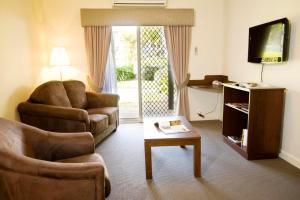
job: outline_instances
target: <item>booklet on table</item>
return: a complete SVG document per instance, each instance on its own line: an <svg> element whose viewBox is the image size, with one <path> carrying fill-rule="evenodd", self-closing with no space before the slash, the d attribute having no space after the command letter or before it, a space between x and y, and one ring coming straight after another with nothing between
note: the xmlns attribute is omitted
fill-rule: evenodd
<svg viewBox="0 0 300 200"><path fill-rule="evenodd" d="M182 124L180 120L170 120L172 121L168 121L156 122L154 125L160 129L163 133L167 134L182 133L186 132L190 132L190 131L186 126Z"/></svg>

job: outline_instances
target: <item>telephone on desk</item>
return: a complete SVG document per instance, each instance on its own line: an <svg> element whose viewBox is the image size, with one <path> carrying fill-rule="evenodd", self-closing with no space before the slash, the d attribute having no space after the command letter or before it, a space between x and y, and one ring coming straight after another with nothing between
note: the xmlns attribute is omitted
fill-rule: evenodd
<svg viewBox="0 0 300 200"><path fill-rule="evenodd" d="M217 80L213 80L215 81L212 81L212 85L217 86L222 86L223 84L223 82Z"/></svg>
<svg viewBox="0 0 300 200"><path fill-rule="evenodd" d="M252 88L258 86L258 84L257 83L249 82L242 82L238 83L235 83L235 87L236 86L247 88Z"/></svg>

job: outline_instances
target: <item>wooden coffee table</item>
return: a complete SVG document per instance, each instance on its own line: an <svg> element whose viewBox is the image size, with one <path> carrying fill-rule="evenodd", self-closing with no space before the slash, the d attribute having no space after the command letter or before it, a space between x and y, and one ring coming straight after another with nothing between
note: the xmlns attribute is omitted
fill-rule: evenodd
<svg viewBox="0 0 300 200"><path fill-rule="evenodd" d="M177 116L173 117L154 118L147 120L145 120L144 125L144 139L145 159L146 179L152 179L152 164L151 151L151 147L164 146L177 146L194 145L194 177L201 177L201 138L199 134L191 125L185 117L181 116ZM174 120L177 119L181 120L184 125L191 131L186 133L166 134L162 132L158 128L154 126L154 123L157 122L169 120Z"/></svg>

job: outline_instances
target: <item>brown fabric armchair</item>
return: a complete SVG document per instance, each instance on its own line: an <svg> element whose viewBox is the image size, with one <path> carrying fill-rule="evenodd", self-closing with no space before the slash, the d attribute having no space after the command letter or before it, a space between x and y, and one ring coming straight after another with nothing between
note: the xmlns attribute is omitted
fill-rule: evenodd
<svg viewBox="0 0 300 200"><path fill-rule="evenodd" d="M81 82L72 80L70 81L51 81L43 84L36 88L27 102L19 104L18 109L20 116L22 122L45 130L57 132L77 132L88 131L93 134L96 144L100 142L117 128L119 119L118 114L118 104L119 96L114 94L85 92L85 85Z"/></svg>
<svg viewBox="0 0 300 200"><path fill-rule="evenodd" d="M89 200L101 200L108 196L110 192L110 184L106 167L101 155L94 153L94 140L90 132L72 133L57 133L44 131L40 129L17 122L6 120L0 117L0 200L25 200L23 199L37 200L41 199L46 200L60 199L63 200Z"/></svg>

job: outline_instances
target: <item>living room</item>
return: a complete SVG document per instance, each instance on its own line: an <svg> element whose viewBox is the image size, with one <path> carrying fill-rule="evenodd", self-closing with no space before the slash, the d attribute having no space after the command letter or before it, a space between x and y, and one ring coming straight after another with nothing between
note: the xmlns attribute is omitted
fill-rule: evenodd
<svg viewBox="0 0 300 200"><path fill-rule="evenodd" d="M280 146L278 159L247 160L223 141L222 137L223 119L223 93L187 87L189 111L188 122L201 135L201 177L194 176L193 171L194 148L187 145L185 148L174 147L152 148L152 179L146 179L143 135L144 123L120 122L116 131L97 143L94 151L103 157L110 177L111 190L108 199L271 199L300 199L300 149L298 144L300 140L298 120L300 116L298 112L300 96L298 87L300 83L298 78L300 59L300 41L298 30L300 26L299 11L300 3L296 0L254 0L250 1L230 0L189 0L183 1L167 0L166 6L158 9L192 9L194 16L191 31L191 40L189 52L188 70L191 80L202 80L207 75L226 75L230 81L260 83L263 77L263 83L285 89L280 132ZM80 80L89 90L89 83L86 77L90 73L87 55L81 9L104 9L121 10L129 7L114 7L112 0L0 0L0 64L1 68L0 93L2 100L0 104L0 117L13 121L21 121L17 107L20 103L27 101L35 89L47 81L60 80L60 69L50 66L51 54L54 47L62 47L67 51L71 65L62 71L63 80ZM247 61L249 28L286 17L290 26L288 56L287 61L276 64L266 64L262 69L262 64L254 64ZM32 185L24 179L12 179L0 178L0 199L34 199L43 192L34 190L44 184L38 180ZM60 183L44 190L46 199L103 199L102 195L94 197L87 191L88 183L83 183L74 191L69 183ZM21 194L13 194L14 190L9 186L13 180ZM130 8L137 11L144 8L138 7ZM270 126L276 125L276 121L272 121ZM48 191L54 191L55 197ZM6 170L1 167L1 174ZM61 194L69 194L68 198ZM202 114L206 114L203 119Z"/></svg>

